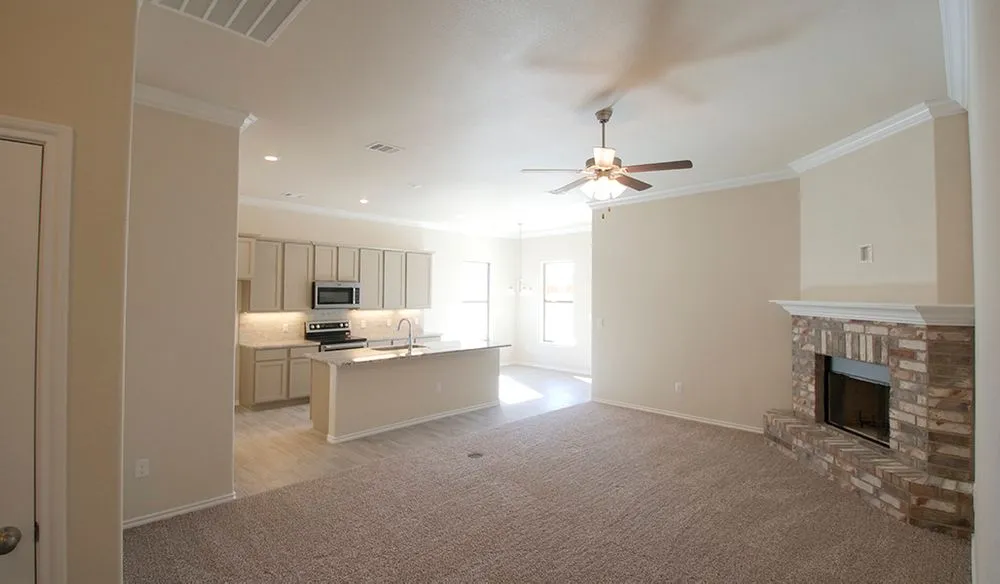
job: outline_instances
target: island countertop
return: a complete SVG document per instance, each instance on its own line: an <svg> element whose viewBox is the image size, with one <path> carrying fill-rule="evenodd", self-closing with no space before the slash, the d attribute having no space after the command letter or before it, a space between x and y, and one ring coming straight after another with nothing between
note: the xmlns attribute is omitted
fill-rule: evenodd
<svg viewBox="0 0 1000 584"><path fill-rule="evenodd" d="M308 358L337 367L360 365L372 363L383 363L390 360L413 359L429 356L451 353L506 348L511 344L476 342L446 341L422 343L420 347L414 347L411 352L406 346L394 347L390 350L369 348L321 352L307 355Z"/></svg>

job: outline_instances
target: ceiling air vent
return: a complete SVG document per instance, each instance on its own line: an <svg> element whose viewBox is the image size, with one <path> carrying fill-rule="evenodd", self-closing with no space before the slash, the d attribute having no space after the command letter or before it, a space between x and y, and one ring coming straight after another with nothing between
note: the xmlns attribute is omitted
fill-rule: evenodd
<svg viewBox="0 0 1000 584"><path fill-rule="evenodd" d="M373 142L365 147L370 151L388 154L393 154L399 152L403 148L380 142Z"/></svg>
<svg viewBox="0 0 1000 584"><path fill-rule="evenodd" d="M309 0L153 0L152 3L159 6L265 44L270 45L278 35L306 5Z"/></svg>

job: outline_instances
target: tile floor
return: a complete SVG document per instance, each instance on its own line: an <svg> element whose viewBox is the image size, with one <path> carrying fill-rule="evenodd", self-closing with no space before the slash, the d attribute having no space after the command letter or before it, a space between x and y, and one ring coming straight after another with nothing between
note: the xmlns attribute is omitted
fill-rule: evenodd
<svg viewBox="0 0 1000 584"><path fill-rule="evenodd" d="M242 497L313 479L334 472L400 453L410 448L424 446L445 438L478 431L509 422L590 401L590 381L588 377L521 366L508 366L501 369L499 406L437 420L336 445L328 444L323 436L312 430L307 404L254 412L239 408L235 416L235 437L236 495Z"/></svg>

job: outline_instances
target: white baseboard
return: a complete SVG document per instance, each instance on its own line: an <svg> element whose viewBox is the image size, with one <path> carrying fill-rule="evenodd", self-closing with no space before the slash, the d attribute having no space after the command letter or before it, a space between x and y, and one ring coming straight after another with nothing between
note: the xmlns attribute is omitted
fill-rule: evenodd
<svg viewBox="0 0 1000 584"><path fill-rule="evenodd" d="M128 529L139 526L199 510L205 509L234 500L236 496L234 492L228 494L194 503L130 519L123 522L123 529Z"/></svg>
<svg viewBox="0 0 1000 584"><path fill-rule="evenodd" d="M339 436L327 435L326 439L328 443L336 444L376 434L407 427L443 418L497 406L499 405L499 400L493 401L453 410L427 416L411 419L396 423Z"/></svg>
<svg viewBox="0 0 1000 584"><path fill-rule="evenodd" d="M592 401L597 403L641 411L683 419L707 424L759 434L763 434L763 429L759 427L740 424L696 416L679 412L664 410L633 404L611 400L597 398L593 398Z"/></svg>
<svg viewBox="0 0 1000 584"><path fill-rule="evenodd" d="M509 364L510 365L530 367L535 368L564 373L589 377L591 376L591 371L576 370L549 365L535 362L521 361L517 361Z"/></svg>

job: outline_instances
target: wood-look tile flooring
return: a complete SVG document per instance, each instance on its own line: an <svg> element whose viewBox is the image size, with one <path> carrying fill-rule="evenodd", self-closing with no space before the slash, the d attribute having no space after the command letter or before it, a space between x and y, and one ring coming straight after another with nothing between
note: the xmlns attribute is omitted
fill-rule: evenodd
<svg viewBox="0 0 1000 584"><path fill-rule="evenodd" d="M590 400L590 384L588 378L558 372L519 366L508 366L501 369L500 390L501 406L458 415L335 445L326 443L324 436L313 430L310 422L308 404L254 412L238 408L235 417L235 479L237 496L242 497L309 480L379 459L397 455L411 448L425 446L446 438L487 429L498 425L585 402Z"/></svg>

